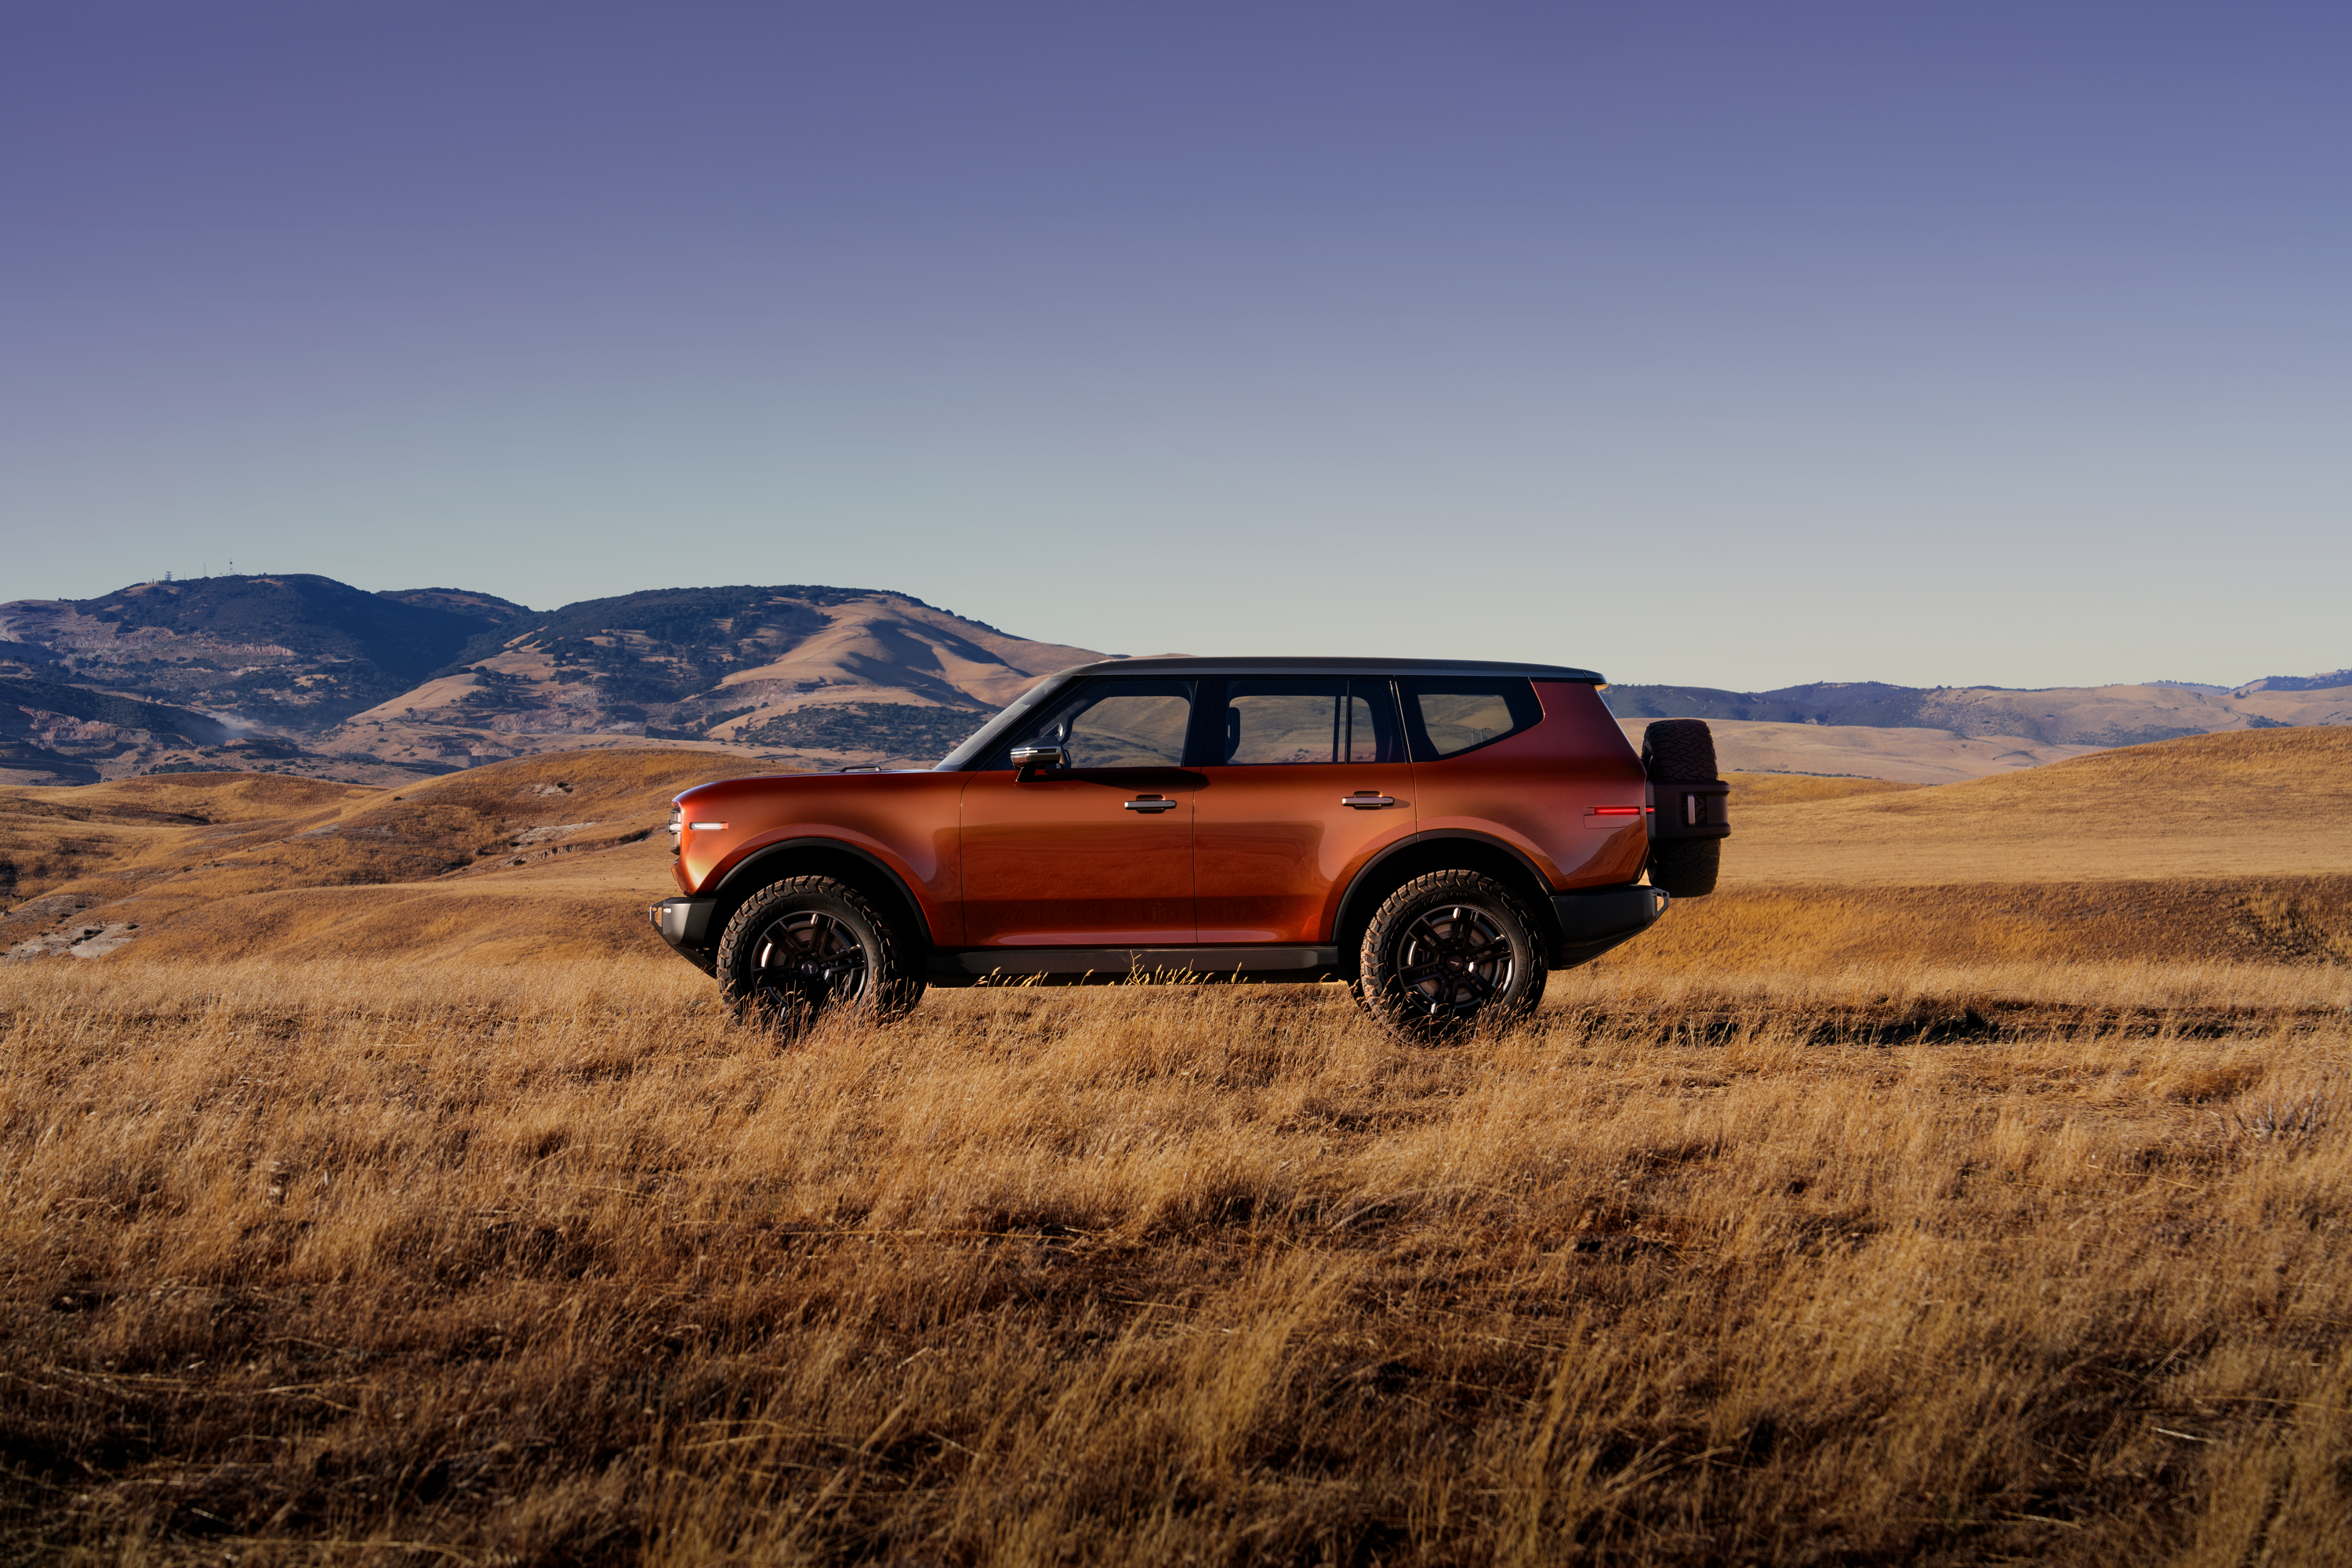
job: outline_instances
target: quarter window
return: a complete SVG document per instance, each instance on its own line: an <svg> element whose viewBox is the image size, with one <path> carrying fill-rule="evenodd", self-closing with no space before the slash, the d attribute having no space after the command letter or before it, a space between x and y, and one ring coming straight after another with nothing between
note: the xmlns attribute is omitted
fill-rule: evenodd
<svg viewBox="0 0 2352 1568"><path fill-rule="evenodd" d="M1222 741L1214 761L1228 766L1403 761L1405 755L1388 681L1308 678L1232 679L1226 683Z"/></svg>
<svg viewBox="0 0 2352 1568"><path fill-rule="evenodd" d="M1416 760L1429 761L1457 755L1532 728L1541 719L1542 710L1528 679L1519 679L1429 677L1402 681Z"/></svg>

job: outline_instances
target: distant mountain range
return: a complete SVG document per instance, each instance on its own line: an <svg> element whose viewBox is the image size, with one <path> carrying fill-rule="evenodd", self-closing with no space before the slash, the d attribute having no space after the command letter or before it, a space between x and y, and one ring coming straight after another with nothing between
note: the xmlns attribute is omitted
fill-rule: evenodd
<svg viewBox="0 0 2352 1568"><path fill-rule="evenodd" d="M143 772L252 768L382 783L536 752L650 742L748 753L798 766L931 761L1045 673L1108 655L1024 638L887 590L803 584L653 590L540 611L487 594L446 587L370 593L320 575L277 574L142 583L89 601L22 600L0 605L0 783L79 783ZM2352 670L2223 688L2178 682L2038 691L1824 682L1758 692L1682 686L1614 685L1604 695L1622 721L1703 716L1727 736L1747 727L1800 760L1759 765L1811 768L1820 747L1787 752L1787 725L1959 738L1979 754L2025 766L2060 753L2236 728L2352 721Z"/></svg>
<svg viewBox="0 0 2352 1568"><path fill-rule="evenodd" d="M488 595L443 587L372 594L320 575L278 574L140 584L90 601L21 600L0 605L0 782L77 783L141 772L248 766L378 783L552 749L655 741L744 752L814 765L934 759L1044 674L1105 655L1019 637L889 591L805 584L655 590L539 611Z"/></svg>
<svg viewBox="0 0 2352 1568"><path fill-rule="evenodd" d="M2174 682L2086 689L1910 688L1877 683L1819 683L1748 693L1696 687L1626 685L1609 687L1605 699L1619 718L1697 717L1715 721L1942 730L1962 737L2010 735L2042 744L2109 748L2146 743L2227 729L2280 724L2352 721L2352 670L2317 678L2273 678L2232 689ZM2281 698L2315 693L2324 700L2280 701Z"/></svg>

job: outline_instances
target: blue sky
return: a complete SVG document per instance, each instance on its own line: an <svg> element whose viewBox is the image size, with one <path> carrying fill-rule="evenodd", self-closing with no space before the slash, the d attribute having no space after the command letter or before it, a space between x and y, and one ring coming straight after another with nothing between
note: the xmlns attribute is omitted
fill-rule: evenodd
<svg viewBox="0 0 2352 1568"><path fill-rule="evenodd" d="M1598 667L1615 679L1757 688L1816 679L2042 685L2305 673L2352 662L2352 12L2315 5L1742 4L559 4L421 0L0 0L0 596L87 595L168 572L316 570L371 588L468 585L541 606L654 585L803 581L897 588L1023 635L1121 652L1339 652L1536 658Z"/></svg>

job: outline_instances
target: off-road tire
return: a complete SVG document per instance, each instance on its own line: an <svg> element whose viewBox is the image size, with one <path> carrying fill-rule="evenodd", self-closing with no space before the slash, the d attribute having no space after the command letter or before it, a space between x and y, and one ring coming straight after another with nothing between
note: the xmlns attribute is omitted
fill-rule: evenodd
<svg viewBox="0 0 2352 1568"><path fill-rule="evenodd" d="M725 929L715 963L722 996L742 1025L773 1031L787 1041L804 1034L821 1016L851 1011L877 1025L894 1021L914 1007L924 989L906 935L856 888L832 878L811 876L782 879L757 892L740 908Z"/></svg>
<svg viewBox="0 0 2352 1568"><path fill-rule="evenodd" d="M1710 729L1703 720L1654 721L1644 731L1641 758L1646 774L1654 781L1689 783L1717 780L1717 761ZM1721 858L1720 838L1667 839L1654 840L1650 847L1649 881L1674 898L1705 897L1716 890Z"/></svg>
<svg viewBox="0 0 2352 1568"><path fill-rule="evenodd" d="M1703 720L1659 720L1646 726L1640 756L1645 774L1652 779L1689 783L1716 781L1717 759L1709 727Z"/></svg>
<svg viewBox="0 0 2352 1568"><path fill-rule="evenodd" d="M1507 1026L1525 1016L1541 998L1547 979L1546 955L1538 923L1520 898L1492 878L1468 870L1430 872L1403 885L1383 901L1370 921L1360 949L1359 994L1366 1010L1391 1034L1411 1043L1439 1043L1476 1029Z"/></svg>
<svg viewBox="0 0 2352 1568"><path fill-rule="evenodd" d="M1648 871L1650 884L1675 899L1704 897L1716 890L1720 867L1721 839L1658 840L1650 846Z"/></svg>

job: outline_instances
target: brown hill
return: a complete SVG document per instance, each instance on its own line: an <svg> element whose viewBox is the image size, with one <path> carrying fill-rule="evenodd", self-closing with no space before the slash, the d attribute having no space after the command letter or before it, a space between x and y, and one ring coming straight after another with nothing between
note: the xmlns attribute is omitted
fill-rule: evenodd
<svg viewBox="0 0 2352 1568"><path fill-rule="evenodd" d="M457 763L462 765L609 742L615 733L704 743L778 762L901 763L932 762L1044 674L1105 657L1092 650L1023 639L897 594L837 591L805 598L781 591L713 632L723 642L724 668L694 658L716 645L686 644L673 628L651 630L619 624L570 636L561 627L532 629L459 672L433 679L362 713L312 748L324 755Z"/></svg>
<svg viewBox="0 0 2352 1568"><path fill-rule="evenodd" d="M1723 766L1733 770L1881 777L1924 784L1940 784L2036 767L2097 751L2207 733L2291 727L2352 724L2352 686L2308 681L2263 681L2235 690L2158 684L2019 690L1987 688L1912 689L1874 685L1820 686L1750 695L1701 689L1630 686L1611 688L1609 699L1635 742L1651 717L1698 717L1711 724Z"/></svg>
<svg viewBox="0 0 2352 1568"><path fill-rule="evenodd" d="M2049 766L1940 787L1775 805L1742 813L1725 858L1725 877L1738 884L1823 878L1852 884L2039 880L2352 873L2352 835L2339 826L2352 809L2352 728L2327 727L2226 732L2085 755Z"/></svg>
<svg viewBox="0 0 2352 1568"><path fill-rule="evenodd" d="M1707 721L1714 734L1720 766L1730 772L1871 777L1916 784L1945 784L2037 767L2098 751L2096 746L2048 744L2012 735L1963 735L1941 729L1738 721L1717 718ZM1649 719L1624 719L1620 726L1637 747Z"/></svg>
<svg viewBox="0 0 2352 1568"><path fill-rule="evenodd" d="M2352 964L2352 837L2336 827L2352 804L2352 730L2334 727L2225 732L2096 753L2041 769L1929 789L1874 781L1734 774L1734 837L1726 844L1722 890L1679 905L1642 942L1603 963L1758 972L1878 968L1889 980L1940 966L2110 961Z"/></svg>
<svg viewBox="0 0 2352 1568"><path fill-rule="evenodd" d="M1868 779L1735 774L1735 836L1727 846L1724 889L1710 899L1681 901L1654 931L1604 963L1699 969L1788 970L2063 959L2352 963L2352 838L2334 829L2352 797L2352 731L2320 728L2204 736L2098 754L2027 773L1930 788ZM1 950L143 958L405 954L529 964L568 953L670 960L641 922L643 905L670 890L664 823L669 795L701 779L757 771L746 759L638 748L523 758L398 790L248 774L173 775L69 789L0 790Z"/></svg>
<svg viewBox="0 0 2352 1568"><path fill-rule="evenodd" d="M747 760L678 750L640 750L529 758L399 789L242 773L166 775L69 789L0 790L0 860L15 895L0 922L0 949L22 956L101 956L127 945L139 953L185 958L431 952L527 962L556 953L651 952L638 940L644 904L670 891L666 823L670 795L695 783L761 770Z"/></svg>
<svg viewBox="0 0 2352 1568"><path fill-rule="evenodd" d="M541 612L467 590L438 588L370 594L330 579L295 574L146 583L90 602L18 601L0 605L0 783L71 784L166 771L254 770L383 785L545 751L657 742L782 761L916 763L934 760L1043 674L1104 657L1092 650L1025 639L891 592L805 584L650 590ZM174 704L169 716L131 696Z"/></svg>

